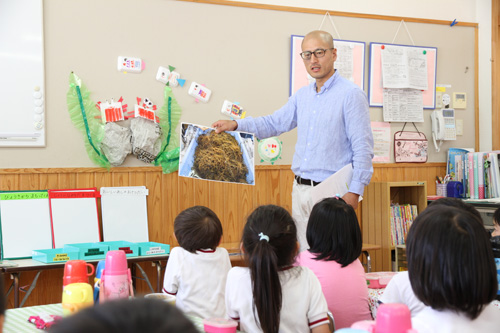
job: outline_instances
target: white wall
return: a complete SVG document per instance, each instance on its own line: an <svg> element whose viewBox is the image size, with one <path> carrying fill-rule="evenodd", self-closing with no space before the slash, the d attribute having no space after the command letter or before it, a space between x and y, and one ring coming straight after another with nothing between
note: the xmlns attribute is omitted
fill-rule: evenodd
<svg viewBox="0 0 500 333"><path fill-rule="evenodd" d="M232 0L236 2L245 2L285 6L319 9L347 12L409 17L443 20L479 23L479 108L480 119L479 123L480 143L480 150L484 151L492 149L492 106L491 77L491 35L492 27L491 0L400 0L357 0L353 1L345 0ZM350 36L341 36L347 40Z"/></svg>

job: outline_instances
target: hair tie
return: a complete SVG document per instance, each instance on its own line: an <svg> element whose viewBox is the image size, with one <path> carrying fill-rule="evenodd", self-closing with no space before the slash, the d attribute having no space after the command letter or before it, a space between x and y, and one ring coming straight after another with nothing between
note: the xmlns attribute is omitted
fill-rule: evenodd
<svg viewBox="0 0 500 333"><path fill-rule="evenodd" d="M269 241L269 236L266 235L261 232L260 234L259 232L258 236L260 236L260 237L259 241L266 240L268 243Z"/></svg>
<svg viewBox="0 0 500 333"><path fill-rule="evenodd" d="M341 195L337 193L334 197L335 199L339 200L340 196Z"/></svg>

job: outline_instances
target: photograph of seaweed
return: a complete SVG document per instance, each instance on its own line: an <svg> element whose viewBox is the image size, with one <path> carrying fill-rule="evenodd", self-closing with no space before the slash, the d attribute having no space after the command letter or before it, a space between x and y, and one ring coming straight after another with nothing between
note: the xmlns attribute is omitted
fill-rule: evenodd
<svg viewBox="0 0 500 333"><path fill-rule="evenodd" d="M179 176L216 181L255 185L254 148L254 134L235 131L228 132L224 132L217 134L213 128L187 123L181 123L181 135L179 167Z"/></svg>

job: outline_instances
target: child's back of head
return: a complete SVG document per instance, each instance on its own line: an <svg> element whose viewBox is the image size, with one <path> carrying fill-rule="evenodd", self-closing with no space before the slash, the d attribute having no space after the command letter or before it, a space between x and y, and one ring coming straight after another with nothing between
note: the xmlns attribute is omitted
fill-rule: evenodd
<svg viewBox="0 0 500 333"><path fill-rule="evenodd" d="M462 209L440 205L432 205L423 211L414 221L409 231L407 239L407 252L409 276L412 288L418 298L425 304L436 310L450 310L463 313L471 319L478 318L484 306L494 299L497 291L496 269L491 248L488 241L488 237L480 218L473 214Z"/></svg>
<svg viewBox="0 0 500 333"><path fill-rule="evenodd" d="M54 324L48 332L59 333L134 333L138 332L163 333L194 333L198 332L192 323L186 318L182 312L166 302L161 300L143 298L115 300L84 309L73 315L66 317Z"/></svg>
<svg viewBox="0 0 500 333"><path fill-rule="evenodd" d="M280 313L282 305L282 290L278 274L279 270L292 265L297 253L297 237L295 224L289 213L282 207L271 205L258 207L248 218L243 232L242 245L246 260L250 269L255 307L263 332L278 332L280 321Z"/></svg>
<svg viewBox="0 0 500 333"><path fill-rule="evenodd" d="M316 255L315 259L320 260L334 260L343 267L349 265L361 255L362 247L362 239L360 227L354 209L341 198L332 197L324 199L314 205L308 222L306 234L307 240L310 247L309 251Z"/></svg>
<svg viewBox="0 0 500 333"><path fill-rule="evenodd" d="M216 214L209 208L202 206L193 206L181 212L174 220L174 233L180 246L186 250L193 253L200 249L214 249L219 245L223 232L222 225Z"/></svg>

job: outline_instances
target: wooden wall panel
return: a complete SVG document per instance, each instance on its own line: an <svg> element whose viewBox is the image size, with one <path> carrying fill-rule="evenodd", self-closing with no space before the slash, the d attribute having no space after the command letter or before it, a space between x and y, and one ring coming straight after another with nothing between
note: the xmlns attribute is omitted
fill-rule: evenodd
<svg viewBox="0 0 500 333"><path fill-rule="evenodd" d="M113 168L109 171L101 168L60 168L38 169L0 169L0 190L31 190L58 189L76 187L97 187L145 185L150 192L147 198L150 240L159 242L177 245L173 237L173 221L179 212L194 205L205 205L214 210L221 220L224 230L222 243L238 243L246 218L258 205L269 204L280 205L291 211L291 195L293 174L287 164L277 166L256 166L256 186L221 183L178 177L177 172L163 175L160 167L133 167ZM427 163L423 164L374 164L373 181L427 180L428 195L435 194L435 177L445 175L446 163ZM61 280L62 272L56 271L43 272L37 286L25 305L34 305L60 302ZM34 273L22 273L20 285L30 285ZM154 268L149 265L143 265L146 271L155 286ZM145 282L138 282L138 293L148 292ZM363 232L376 233L373 225L363 226ZM356 210L360 222L363 213L373 214L373 212L362 212L361 207ZM372 261L380 260L376 250L372 255ZM13 305L12 294L9 299L9 308ZM11 282L6 276L6 283Z"/></svg>

